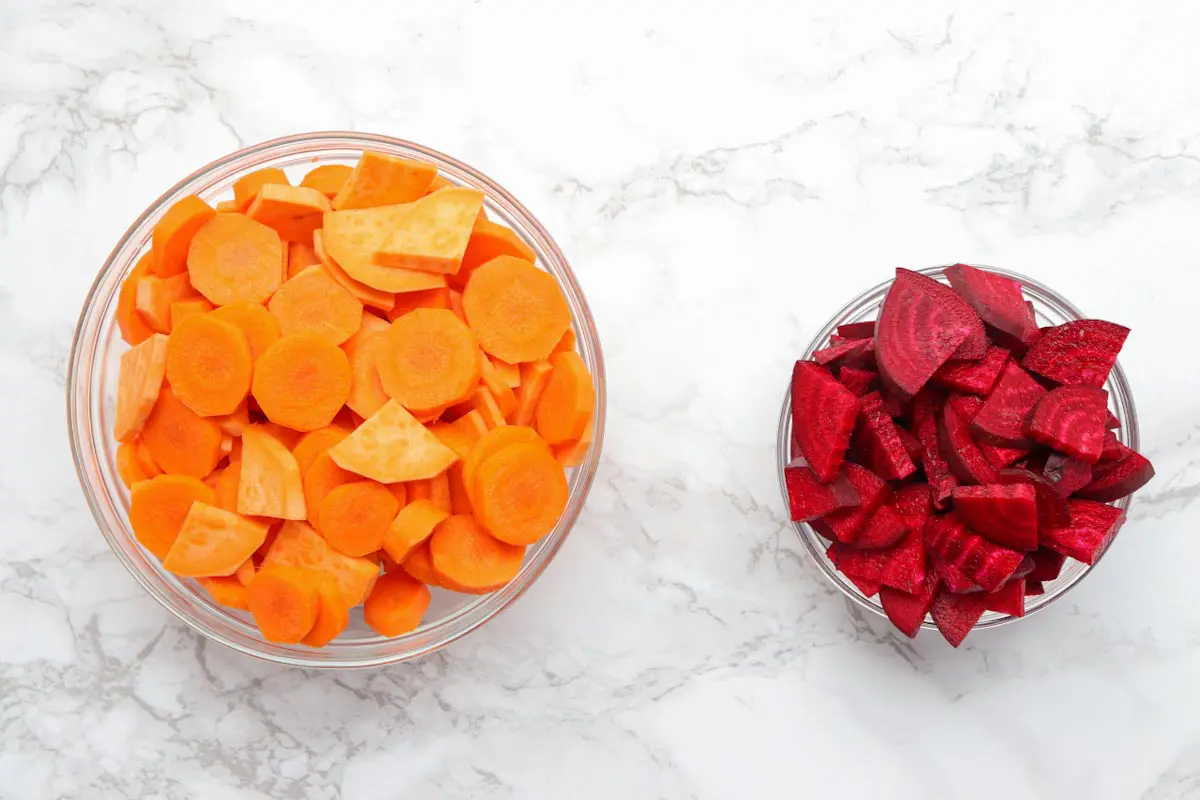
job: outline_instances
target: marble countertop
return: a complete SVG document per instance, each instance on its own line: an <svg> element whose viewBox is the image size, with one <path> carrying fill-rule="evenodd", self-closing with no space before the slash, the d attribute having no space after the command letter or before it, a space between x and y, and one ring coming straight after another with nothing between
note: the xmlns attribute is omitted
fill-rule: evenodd
<svg viewBox="0 0 1200 800"><path fill-rule="evenodd" d="M1196 324L1200 269L1200 7L1166 2L965 10L958 4L761 3L615 2L220 2L0 2L0 442L0 798L382 799L419 798L1066 798L1169 800L1200 795L1200 438ZM483 630L420 662L375 671L315 673L267 665L208 644L150 600L105 547L76 484L64 424L65 368L76 313L100 263L128 223L165 187L205 162L248 143L297 131L339 128L379 132L426 143L479 167L518 195L551 231L575 267L600 327L609 374L608 433L599 477L580 523L547 573L521 601ZM881 620L858 613L819 579L787 524L773 466L776 415L791 361L836 307L892 269L960 260L999 265L1035 276L1095 314L1134 328L1122 360L1135 390L1145 450L1159 469L1106 560L1069 597L1027 622L973 635L957 652L929 633L911 644Z"/></svg>

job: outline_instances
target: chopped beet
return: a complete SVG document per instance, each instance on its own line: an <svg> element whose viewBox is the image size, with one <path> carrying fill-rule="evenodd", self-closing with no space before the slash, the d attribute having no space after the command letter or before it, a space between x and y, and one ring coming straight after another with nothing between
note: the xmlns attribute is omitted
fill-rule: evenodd
<svg viewBox="0 0 1200 800"><path fill-rule="evenodd" d="M1007 467L1029 454L1030 449L1021 447L1008 447L996 445L983 441L977 443L986 460L995 468L1000 469Z"/></svg>
<svg viewBox="0 0 1200 800"><path fill-rule="evenodd" d="M927 575L926 558L923 537L923 528L910 529L905 538L891 550L889 558L880 580L884 585L906 592L915 591L925 580Z"/></svg>
<svg viewBox="0 0 1200 800"><path fill-rule="evenodd" d="M1068 527L1050 529L1042 532L1041 541L1047 547L1089 565L1095 563L1107 548L1125 521L1125 512L1118 508L1089 500L1073 499L1068 502L1072 521Z"/></svg>
<svg viewBox="0 0 1200 800"><path fill-rule="evenodd" d="M870 598L875 596L880 592L882 584L878 581L862 577L847 573L846 576L859 590L865 597Z"/></svg>
<svg viewBox="0 0 1200 800"><path fill-rule="evenodd" d="M940 560L934 560L932 568L937 577L949 591L960 594L979 592L980 588L956 563Z"/></svg>
<svg viewBox="0 0 1200 800"><path fill-rule="evenodd" d="M992 345L987 351L983 359L978 361L962 361L956 360L948 361L933 374L933 381L954 391L986 396L995 384L1009 358L1009 351Z"/></svg>
<svg viewBox="0 0 1200 800"><path fill-rule="evenodd" d="M919 591L911 594L884 584L880 591L880 601L889 619L900 631L910 638L914 638L919 631L932 604L937 588L937 580L931 576L928 580L922 580L918 586Z"/></svg>
<svg viewBox="0 0 1200 800"><path fill-rule="evenodd" d="M882 397L878 392L872 392L859 399L860 408L858 432L858 444L861 452L874 473L885 480L902 480L917 470L899 436L897 427L891 415L885 410Z"/></svg>
<svg viewBox="0 0 1200 800"><path fill-rule="evenodd" d="M959 481L970 484L996 483L996 471L973 440L968 424L956 410L953 397L946 402L942 413L941 424L938 429L940 453Z"/></svg>
<svg viewBox="0 0 1200 800"><path fill-rule="evenodd" d="M1040 582L1053 580L1058 577L1064 564L1066 556L1053 550L1040 546L1032 555L1034 562L1034 568L1026 578Z"/></svg>
<svg viewBox="0 0 1200 800"><path fill-rule="evenodd" d="M885 389L883 396L883 406L887 413L894 418L903 418L905 411L905 400L894 393Z"/></svg>
<svg viewBox="0 0 1200 800"><path fill-rule="evenodd" d="M910 531L921 534L932 512L932 493L930 487L923 483L916 483L904 487L896 491L892 503L903 518Z"/></svg>
<svg viewBox="0 0 1200 800"><path fill-rule="evenodd" d="M960 486L954 490L953 497L956 512L969 528L995 543L1017 550L1031 551L1037 548L1038 538L1038 520L1035 488L1030 484L1018 483L1009 485L993 484L978 486Z"/></svg>
<svg viewBox="0 0 1200 800"><path fill-rule="evenodd" d="M1111 410L1107 412L1107 417L1105 427L1111 430L1119 429L1121 425L1120 421Z"/></svg>
<svg viewBox="0 0 1200 800"><path fill-rule="evenodd" d="M921 462L923 448L921 442L911 433L905 428L897 426L897 430L901 443L914 465L919 465Z"/></svg>
<svg viewBox="0 0 1200 800"><path fill-rule="evenodd" d="M1122 460L1131 450L1123 444L1112 430L1106 430L1104 442L1099 459L1097 463L1102 464Z"/></svg>
<svg viewBox="0 0 1200 800"><path fill-rule="evenodd" d="M939 591L935 597L930 608L930 613L936 626L950 644L957 648L986 611L987 603L987 596L981 593L969 594L958 594L946 591Z"/></svg>
<svg viewBox="0 0 1200 800"><path fill-rule="evenodd" d="M913 431L922 445L921 464L933 493L933 502L939 508L944 508L948 502L951 493L958 481L940 452L939 435L941 408L945 401L944 396L926 386L913 400L910 407Z"/></svg>
<svg viewBox="0 0 1200 800"><path fill-rule="evenodd" d="M875 385L878 378L878 372L845 365L840 368L838 376L839 381L855 395L860 397L870 392Z"/></svg>
<svg viewBox="0 0 1200 800"><path fill-rule="evenodd" d="M980 537L975 537L980 539L980 545L976 547L960 563L963 572L987 592L993 592L1014 576L1022 564L1024 557L1022 552L995 544Z"/></svg>
<svg viewBox="0 0 1200 800"><path fill-rule="evenodd" d="M1008 468L998 471L998 482L1002 484L1013 484L1028 483L1034 487L1037 503L1038 522L1039 530L1051 527L1062 527L1068 525L1070 520L1066 499L1059 493L1052 482L1042 474L1021 468Z"/></svg>
<svg viewBox="0 0 1200 800"><path fill-rule="evenodd" d="M891 490L885 482L868 470L856 464L846 463L844 467L844 475L859 495L859 505L836 510L813 522L813 526L819 533L844 544L852 543L859 532L868 520L891 494Z"/></svg>
<svg viewBox="0 0 1200 800"><path fill-rule="evenodd" d="M859 501L858 492L843 473L830 483L822 484L810 467L801 463L792 463L787 466L784 473L790 504L791 520L799 522L804 522L827 514L835 509L857 505Z"/></svg>
<svg viewBox="0 0 1200 800"><path fill-rule="evenodd" d="M1024 602L1026 586L1026 579L1021 578L1010 581L995 592L984 596L987 598L986 610L1017 617L1024 616L1025 608Z"/></svg>
<svg viewBox="0 0 1200 800"><path fill-rule="evenodd" d="M944 271L954 290L978 313L984 323L1028 345L1036 341L1039 335L1038 325L1031 309L1026 303L1021 286L1017 281L997 273L960 264L955 264Z"/></svg>
<svg viewBox="0 0 1200 800"><path fill-rule="evenodd" d="M1057 491L1064 497L1070 497L1091 482L1093 473L1092 467L1084 462L1068 456L1057 453L1052 453L1047 458L1042 472L1054 485Z"/></svg>
<svg viewBox="0 0 1200 800"><path fill-rule="evenodd" d="M839 325L837 329L837 335L849 340L858 339L869 339L874 337L876 324L875 321L865 321Z"/></svg>
<svg viewBox="0 0 1200 800"><path fill-rule="evenodd" d="M951 513L933 517L926 526L925 537L926 547L939 561L957 566L966 577L986 591L993 591L1014 575L1024 557L1022 553L994 544L971 532L957 515Z"/></svg>
<svg viewBox="0 0 1200 800"><path fill-rule="evenodd" d="M863 550L834 541L827 550L827 556L838 569L847 575L873 583L880 581L891 554L889 550Z"/></svg>
<svg viewBox="0 0 1200 800"><path fill-rule="evenodd" d="M1039 400L1028 420L1027 433L1037 441L1093 465L1104 449L1108 394L1104 389L1088 386L1061 386L1050 391Z"/></svg>
<svg viewBox="0 0 1200 800"><path fill-rule="evenodd" d="M1044 594L1045 590L1043 583L1041 581L1026 579L1025 586L1025 593L1027 597Z"/></svg>
<svg viewBox="0 0 1200 800"><path fill-rule="evenodd" d="M835 364L844 361L851 361L856 356L862 355L872 344L872 339L857 339L846 341L815 351L812 356L817 363L823 365Z"/></svg>
<svg viewBox="0 0 1200 800"><path fill-rule="evenodd" d="M1076 320L1048 329L1023 358L1022 364L1027 369L1061 384L1100 387L1105 384L1129 332L1128 328L1101 320Z"/></svg>
<svg viewBox="0 0 1200 800"><path fill-rule="evenodd" d="M854 546L865 549L881 549L890 547L900 541L908 533L908 529L903 518L895 508L888 504L884 504L875 512L854 538Z"/></svg>
<svg viewBox="0 0 1200 800"><path fill-rule="evenodd" d="M1048 391L1012 360L1005 364L1000 377L979 412L971 422L971 429L991 443L1011 447L1029 447L1032 443L1026 434L1026 424L1031 412L1038 402Z"/></svg>
<svg viewBox="0 0 1200 800"><path fill-rule="evenodd" d="M903 269L897 269L896 276L884 300L876 328L876 356L883 381L893 391L905 398L914 396L941 366L968 340L986 344L982 323L973 309L947 286L923 275Z"/></svg>
<svg viewBox="0 0 1200 800"><path fill-rule="evenodd" d="M827 369L811 362L797 361L794 368L792 384L792 424L802 455L823 483L835 479L841 466L858 414L857 398L836 380Z"/></svg>
<svg viewBox="0 0 1200 800"><path fill-rule="evenodd" d="M1155 473L1151 462L1137 452L1127 448L1127 454L1118 461L1097 465L1091 481L1076 492L1079 497L1100 502L1110 502L1127 496L1138 490L1152 479Z"/></svg>

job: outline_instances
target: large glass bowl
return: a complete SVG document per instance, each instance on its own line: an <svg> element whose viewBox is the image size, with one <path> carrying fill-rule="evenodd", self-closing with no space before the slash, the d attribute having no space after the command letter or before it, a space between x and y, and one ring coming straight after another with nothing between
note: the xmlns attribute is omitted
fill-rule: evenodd
<svg viewBox="0 0 1200 800"><path fill-rule="evenodd" d="M801 542L823 575L851 601L866 610L886 616L878 597L868 598L834 566L826 554L827 542L807 523L792 523ZM1045 593L1027 598L1024 618L986 611L974 629L996 627L1031 616L1065 595L1087 575L1092 567L1068 558L1058 578L1044 583ZM832 317L814 338L802 355L801 359L809 359L816 350L826 346L839 325L876 319L884 298L893 281L888 280L868 290L852 300ZM1032 302L1039 325L1044 327L1084 318L1081 311L1056 292L1022 275L999 268L977 265L1012 278L1023 284L1026 298ZM1131 390L1119 362L1112 371L1105 387L1109 395L1110 408L1121 424L1116 433L1123 444L1135 450L1139 448L1138 423ZM777 452L778 474L786 508L788 500L783 471L789 461L791 428L790 384L783 402L778 429ZM947 283L943 266L918 270L925 275ZM1127 497L1113 504L1123 509L1128 509L1131 499ZM922 629L937 629L928 617L922 625Z"/></svg>
<svg viewBox="0 0 1200 800"><path fill-rule="evenodd" d="M102 267L85 301L72 344L68 381L68 419L73 456L83 490L100 529L120 561L159 603L204 636L248 655L288 665L315 668L363 667L395 663L430 653L480 627L523 594L549 564L579 516L595 474L604 433L606 400L604 364L595 325L583 294L563 254L542 225L515 198L488 177L461 162L426 147L390 137L346 132L321 132L276 139L231 154L196 171L163 194L126 231ZM194 581L175 578L136 542L128 522L128 494L117 475L112 431L119 358L126 347L114 322L119 286L148 247L154 224L175 201L191 193L211 202L231 196L232 183L249 172L268 167L282 168L295 182L311 168L325 164L354 164L365 149L432 162L449 181L485 191L487 212L492 219L511 227L537 253L537 264L556 277L570 307L579 350L595 381L594 441L582 465L569 474L569 504L552 533L529 548L521 571L504 589L477 597L437 590L422 627L406 635L385 639L366 626L357 608L345 633L323 649L266 643L246 613L231 610L214 602Z"/></svg>

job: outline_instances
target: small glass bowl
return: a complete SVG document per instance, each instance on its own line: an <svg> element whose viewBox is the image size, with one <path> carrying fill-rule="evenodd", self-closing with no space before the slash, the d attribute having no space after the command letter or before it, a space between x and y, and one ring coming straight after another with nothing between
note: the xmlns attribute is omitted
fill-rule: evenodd
<svg viewBox="0 0 1200 800"><path fill-rule="evenodd" d="M308 668L341 668L375 666L405 661L439 649L483 625L525 592L549 564L577 520L595 476L604 433L606 402L605 370L596 328L583 293L562 252L544 228L515 198L488 177L453 158L416 144L384 136L344 132L318 132L270 140L220 158L184 179L156 200L123 235L101 269L84 303L72 344L68 380L68 420L73 457L83 490L99 527L119 560L161 605L204 636L246 654L274 662ZM353 612L348 630L322 649L265 642L247 614L218 605L195 581L177 579L137 543L128 522L128 493L119 479L115 462L116 443L112 434L119 359L125 347L114 319L121 284L149 245L153 226L167 209L183 196L195 194L212 203L230 195L233 182L249 172L269 167L282 168L295 183L308 169L325 164L354 164L365 149L434 163L449 181L484 191L489 217L512 228L537 254L537 263L557 279L571 310L580 353L595 381L594 440L583 463L569 475L569 503L553 532L528 549L521 571L505 588L479 598L436 589L425 622L417 630L399 637L383 638L363 623L360 607Z"/></svg>
<svg viewBox="0 0 1200 800"><path fill-rule="evenodd" d="M868 598L834 566L826 554L827 541L806 523L792 523L800 540L823 575L849 599L862 608L882 616L886 616L878 597ZM1027 597L1024 618L987 611L974 628L992 628L1032 616L1063 596L1086 576L1092 567L1068 558L1058 578L1044 583L1044 594ZM1027 300L1032 302L1039 325L1044 327L1084 318L1083 313L1059 294L1031 279L1010 271L982 265L975 265L1012 278L1022 284ZM849 302L817 334L802 355L801 359L809 359L816 350L826 346L839 325L876 319L884 298L893 281L888 280L868 290ZM1122 443L1135 450L1139 448L1139 430L1132 392L1119 362L1112 371L1105 387L1109 394L1110 408L1120 422L1120 428L1115 432ZM791 430L790 384L785 394L778 428L777 451L778 473L785 506L788 502L784 471L789 461ZM944 266L918 270L922 274L946 283ZM1124 510L1128 508L1131 498L1127 497L1112 504ZM922 629L937 630L928 616L922 625Z"/></svg>

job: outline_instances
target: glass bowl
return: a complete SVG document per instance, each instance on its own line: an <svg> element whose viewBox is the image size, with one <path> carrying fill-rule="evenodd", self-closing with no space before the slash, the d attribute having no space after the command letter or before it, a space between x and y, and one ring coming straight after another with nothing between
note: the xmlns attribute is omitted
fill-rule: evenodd
<svg viewBox="0 0 1200 800"><path fill-rule="evenodd" d="M121 563L159 603L202 635L242 653L283 664L312 668L364 667L395 663L430 653L480 627L523 594L550 563L578 518L595 475L604 432L606 402L604 365L596 328L581 288L559 247L532 214L493 180L455 159L417 144L384 136L344 132L323 132L297 135L265 142L225 156L193 173L163 194L126 231L103 265L86 299L73 339L68 376L68 422L73 456L79 479L98 526ZM477 597L436 590L422 627L401 637L381 637L362 622L361 607L352 612L349 628L331 644L321 649L265 642L248 614L219 606L194 581L177 579L136 542L128 521L128 494L118 477L112 429L119 357L126 348L114 320L120 285L148 247L154 223L180 198L193 193L212 203L231 195L233 181L250 172L267 167L282 168L294 181L314 166L339 163L353 165L365 148L434 163L449 181L486 192L485 208L492 219L509 226L536 252L538 265L556 277L572 312L579 352L595 381L594 440L582 465L570 473L568 505L553 532L529 548L520 572L504 589Z"/></svg>
<svg viewBox="0 0 1200 800"><path fill-rule="evenodd" d="M869 598L836 569L826 554L827 542L807 523L791 523L801 542L826 579L835 586L850 600L862 608L882 616L886 616L878 597ZM1024 618L987 611L974 628L992 628L1032 616L1063 596L1086 576L1092 567L1068 557L1058 578L1044 583L1044 594L1027 597ZM1032 302L1039 325L1044 327L1084 318L1083 313L1063 297L1044 285L1017 273L984 265L975 265L1014 279L1023 285L1026 299ZM814 338L800 358L810 359L815 350L824 347L839 325L876 319L880 307L892 281L888 280L864 292L838 311ZM1120 422L1120 428L1115 432L1122 443L1135 450L1139 449L1139 429L1132 393L1119 361L1112 371L1105 387L1109 394L1110 408ZM790 451L791 423L790 383L783 402L778 429L777 454L779 482L786 506L788 501L784 472ZM925 275L947 283L943 266L918 270ZM1126 497L1112 504L1126 511L1132 497ZM937 630L928 616L922 625L922 629Z"/></svg>

